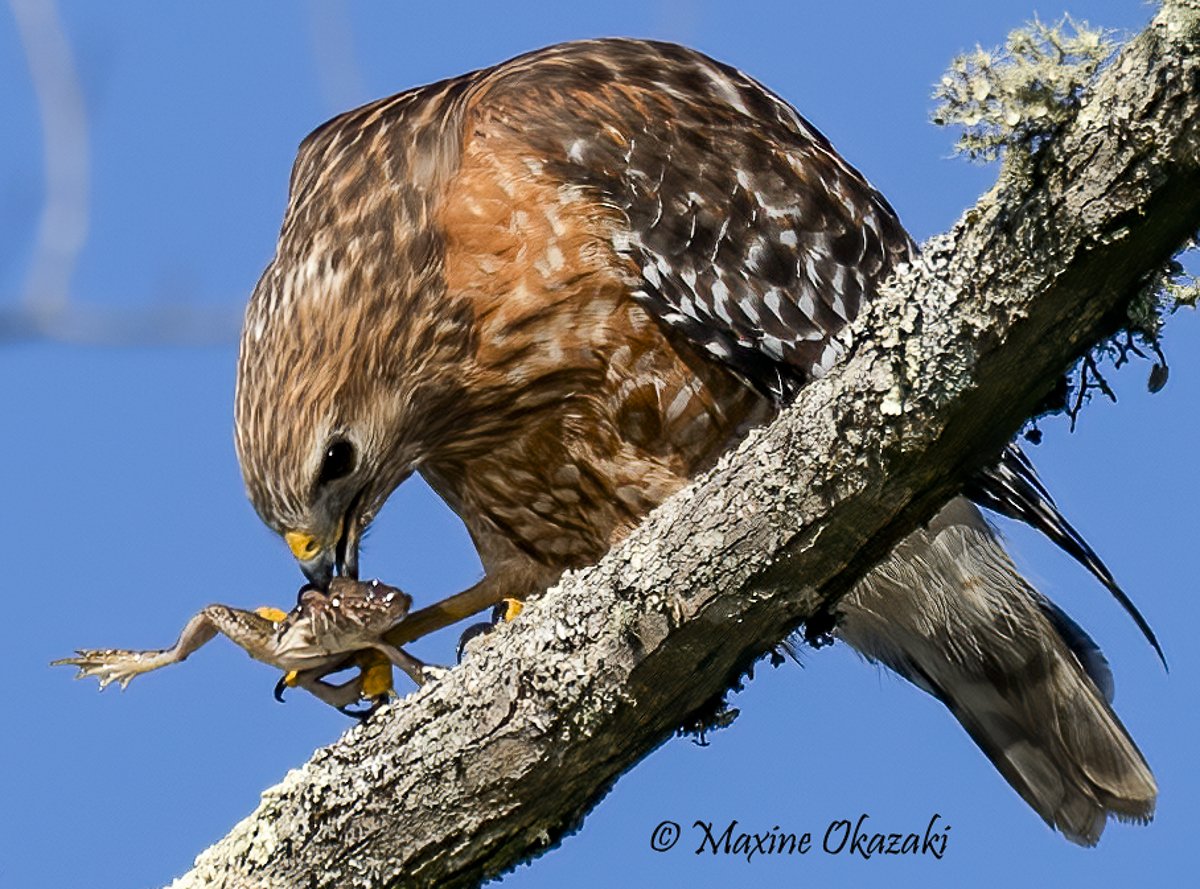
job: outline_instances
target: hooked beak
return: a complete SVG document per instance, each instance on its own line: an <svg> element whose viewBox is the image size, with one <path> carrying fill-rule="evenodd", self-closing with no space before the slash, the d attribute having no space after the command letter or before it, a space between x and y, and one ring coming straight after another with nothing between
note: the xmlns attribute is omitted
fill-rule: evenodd
<svg viewBox="0 0 1200 889"><path fill-rule="evenodd" d="M335 565L335 559L333 551L329 549L319 550L318 554L311 559L298 560L302 571L310 583L322 590L327 590L334 575Z"/></svg>
<svg viewBox="0 0 1200 889"><path fill-rule="evenodd" d="M323 545L312 535L297 530L285 533L285 539L307 579L321 591L327 591L335 574L353 579L358 579L358 560L359 534L352 530L358 523L342 519L338 524L336 541Z"/></svg>

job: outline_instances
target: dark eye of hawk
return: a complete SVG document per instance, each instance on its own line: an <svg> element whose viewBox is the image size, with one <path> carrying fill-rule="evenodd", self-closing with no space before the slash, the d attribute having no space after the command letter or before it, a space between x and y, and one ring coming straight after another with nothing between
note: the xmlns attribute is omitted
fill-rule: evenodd
<svg viewBox="0 0 1200 889"><path fill-rule="evenodd" d="M344 440L336 440L329 445L317 479L317 485L321 486L349 475L355 469L356 457L355 450L352 444Z"/></svg>

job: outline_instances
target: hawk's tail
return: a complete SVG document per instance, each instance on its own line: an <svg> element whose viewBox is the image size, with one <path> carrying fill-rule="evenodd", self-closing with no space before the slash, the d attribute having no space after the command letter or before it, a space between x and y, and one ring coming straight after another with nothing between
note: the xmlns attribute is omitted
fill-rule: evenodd
<svg viewBox="0 0 1200 889"><path fill-rule="evenodd" d="M1110 706L1113 682L1106 660L1086 633L1021 577L976 508L962 496L951 502L930 525L909 537L842 601L838 635L870 660L883 663L943 701L1018 793L1049 823L1076 844L1096 844L1108 817L1145 822L1153 817L1158 785L1140 752Z"/></svg>

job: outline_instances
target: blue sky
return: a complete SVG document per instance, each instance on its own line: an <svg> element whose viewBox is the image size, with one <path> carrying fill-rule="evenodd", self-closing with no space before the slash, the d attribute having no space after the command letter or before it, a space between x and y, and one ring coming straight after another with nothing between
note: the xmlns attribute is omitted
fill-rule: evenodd
<svg viewBox="0 0 1200 889"><path fill-rule="evenodd" d="M165 647L192 613L209 602L289 605L301 578L285 546L258 523L242 492L230 434L236 346L231 340L208 345L93 346L44 341L0 342L0 540L7 555L0 654L9 691L0 749L0 887L165 885L257 804L259 793L347 728L345 718L298 692L282 707L269 696L276 676L221 639L179 666L104 694L46 663L79 647ZM1006 785L941 705L840 647L806 655L804 668L763 666L734 702L742 716L704 748L674 739L626 776L564 845L504 879L505 887L685 884L699 888L762 880L840 885L1004 886L1030 881L1066 887L1142 882L1174 885L1193 875L1200 786L1194 761L1200 660L1190 643L1197 626L1195 508L1200 489L1192 443L1200 410L1200 323L1184 312L1166 330L1173 375L1162 394L1146 394L1146 363L1111 375L1121 403L1093 403L1072 435L1062 419L1044 424L1046 443L1030 451L1052 491L1155 625L1172 666L1166 675L1131 623L1083 571L1027 530L1005 526L1022 565L1102 643L1117 672L1117 709L1156 771L1162 790L1156 823L1147 829L1111 824L1097 850L1079 850L1048 830ZM995 43L1035 13L1050 21L1064 12L1113 29L1139 29L1153 9L1130 0L1035 8L1028 0L976 2L760 2L456 3L248 4L73 1L58 10L80 77L87 122L88 228L69 291L77 305L139 311L178 303L225 318L240 308L274 248L294 149L308 131L343 108L563 40L612 34L684 41L752 74L796 105L885 193L918 240L943 230L994 181L995 171L950 159L951 137L928 124L929 93L954 53ZM25 287L46 190L39 109L12 13L0 13L0 308L15 307ZM477 580L480 567L457 520L419 483L409 483L389 502L364 550L364 573L404 587L422 605ZM868 815L875 830L920 833L935 813L953 827L944 858L864 860L818 853L779 860L697 856L695 822L821 834L832 821ZM668 854L650 851L651 831L668 818L684 826L683 840ZM414 646L425 659L448 662L457 630Z"/></svg>

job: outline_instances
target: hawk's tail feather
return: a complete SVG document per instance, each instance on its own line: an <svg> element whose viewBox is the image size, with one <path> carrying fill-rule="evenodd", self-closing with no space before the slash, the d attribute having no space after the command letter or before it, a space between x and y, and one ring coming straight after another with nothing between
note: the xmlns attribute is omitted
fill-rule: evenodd
<svg viewBox="0 0 1200 889"><path fill-rule="evenodd" d="M944 702L1013 788L1050 824L1075 843L1095 845L1108 817L1144 822L1153 816L1158 787L1141 753L1109 705L1111 673L1097 646L1078 626L1022 579L977 510L963 498L956 498L930 525L910 536L842 601L838 635L869 659L888 666Z"/></svg>
<svg viewBox="0 0 1200 889"><path fill-rule="evenodd" d="M1085 540L1059 511L1053 499L1041 482L1027 456L1015 443L1010 443L1002 453L999 461L974 475L964 487L963 494L976 503L1012 519L1025 522L1043 534L1092 573L1122 606L1154 649L1166 669L1165 655L1152 629L1137 607L1120 586L1105 564Z"/></svg>

